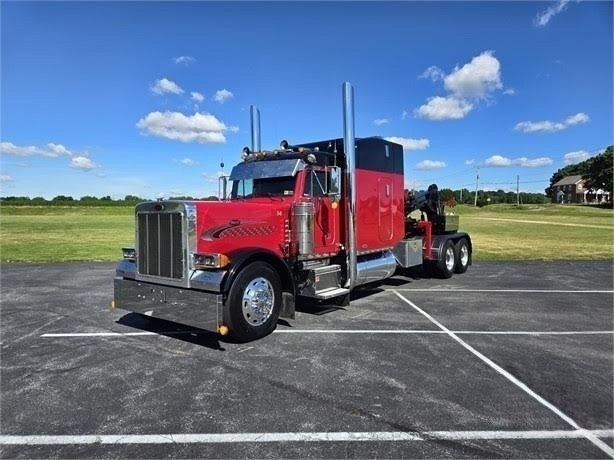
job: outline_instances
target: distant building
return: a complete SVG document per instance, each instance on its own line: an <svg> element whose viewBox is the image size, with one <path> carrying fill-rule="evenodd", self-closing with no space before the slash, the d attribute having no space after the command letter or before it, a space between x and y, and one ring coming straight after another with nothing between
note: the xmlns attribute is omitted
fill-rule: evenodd
<svg viewBox="0 0 614 460"><path fill-rule="evenodd" d="M573 175L564 177L553 185L551 191L551 197L553 202L562 203L602 203L610 201L609 193L601 189L588 189L586 186L586 181L582 179L582 175Z"/></svg>

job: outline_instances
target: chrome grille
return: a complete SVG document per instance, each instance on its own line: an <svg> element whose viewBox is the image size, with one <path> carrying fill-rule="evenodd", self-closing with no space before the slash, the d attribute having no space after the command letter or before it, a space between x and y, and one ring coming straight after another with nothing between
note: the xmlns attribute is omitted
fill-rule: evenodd
<svg viewBox="0 0 614 460"><path fill-rule="evenodd" d="M177 279L183 279L183 273L182 213L137 213L138 246L137 248L138 272L143 275L156 276Z"/></svg>

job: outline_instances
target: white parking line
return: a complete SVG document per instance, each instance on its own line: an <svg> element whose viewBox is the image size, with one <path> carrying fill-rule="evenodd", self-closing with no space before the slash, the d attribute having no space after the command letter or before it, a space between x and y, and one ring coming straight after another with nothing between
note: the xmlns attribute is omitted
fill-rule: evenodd
<svg viewBox="0 0 614 460"><path fill-rule="evenodd" d="M273 333L280 334L371 334L377 335L380 334L385 335L389 334L406 335L435 335L448 334L448 332L443 330L386 330L380 329L368 330L358 329L354 330L350 329L276 329ZM90 337L112 337L135 336L155 336L178 335L198 335L200 331L163 331L159 332L102 332L80 333L46 333L39 336L42 338L67 338ZM604 330L598 331L478 331L462 330L460 331L449 331L454 334L461 335L525 335L529 336L552 335L614 335L614 331L608 331Z"/></svg>
<svg viewBox="0 0 614 460"><path fill-rule="evenodd" d="M484 292L485 293L524 293L569 294L614 294L614 290L558 290L536 289L464 289L466 288L459 289L451 287L452 288L387 288L383 290L395 292L395 291L412 292L446 292L453 293L457 292L478 293Z"/></svg>
<svg viewBox="0 0 614 460"><path fill-rule="evenodd" d="M374 442L389 441L393 442L443 440L486 440L567 439L583 439L589 432L592 437L614 437L614 430L580 430L506 431L444 431L410 432L298 432L276 433L245 433L163 434L141 435L134 434L114 435L0 435L0 445L73 445L96 444L172 444L177 443L192 444L243 443L302 442Z"/></svg>
<svg viewBox="0 0 614 460"><path fill-rule="evenodd" d="M274 333L312 334L428 334L448 334L448 332L443 330L383 330L379 329L371 330L349 330L333 329L329 330L317 329L276 329ZM462 330L460 331L450 331L455 334L464 335L614 335L614 331L476 331Z"/></svg>
<svg viewBox="0 0 614 460"><path fill-rule="evenodd" d="M428 319L443 331L446 331L449 336L474 355L489 366L540 403L549 409L571 426L577 430L581 431L590 442L614 459L614 450L609 446L587 430L582 429L573 419L564 413L554 405L532 390L524 383L471 346L427 313L397 291L393 291L398 297Z"/></svg>
<svg viewBox="0 0 614 460"><path fill-rule="evenodd" d="M184 331L173 331L151 332L147 331L139 332L100 332L78 333L46 333L39 336L42 338L73 337L100 337L143 336L177 335L183 335L198 334L200 331L189 330Z"/></svg>

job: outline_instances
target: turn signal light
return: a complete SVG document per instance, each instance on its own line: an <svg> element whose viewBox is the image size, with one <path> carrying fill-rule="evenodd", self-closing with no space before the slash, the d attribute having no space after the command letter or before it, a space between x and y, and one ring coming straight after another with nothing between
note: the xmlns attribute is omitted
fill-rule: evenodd
<svg viewBox="0 0 614 460"><path fill-rule="evenodd" d="M136 260L136 252L135 248L131 247L123 247L122 249L123 257L124 259L133 261Z"/></svg>

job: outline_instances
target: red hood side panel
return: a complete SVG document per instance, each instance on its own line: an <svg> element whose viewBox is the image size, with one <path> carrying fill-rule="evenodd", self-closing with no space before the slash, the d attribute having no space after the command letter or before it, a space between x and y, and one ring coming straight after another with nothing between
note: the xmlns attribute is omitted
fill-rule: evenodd
<svg viewBox="0 0 614 460"><path fill-rule="evenodd" d="M286 251L286 226L289 225L291 199L266 199L261 199L213 202L197 202L197 250L201 253L222 253L230 255L237 250L249 247L255 247L267 249L283 257Z"/></svg>

